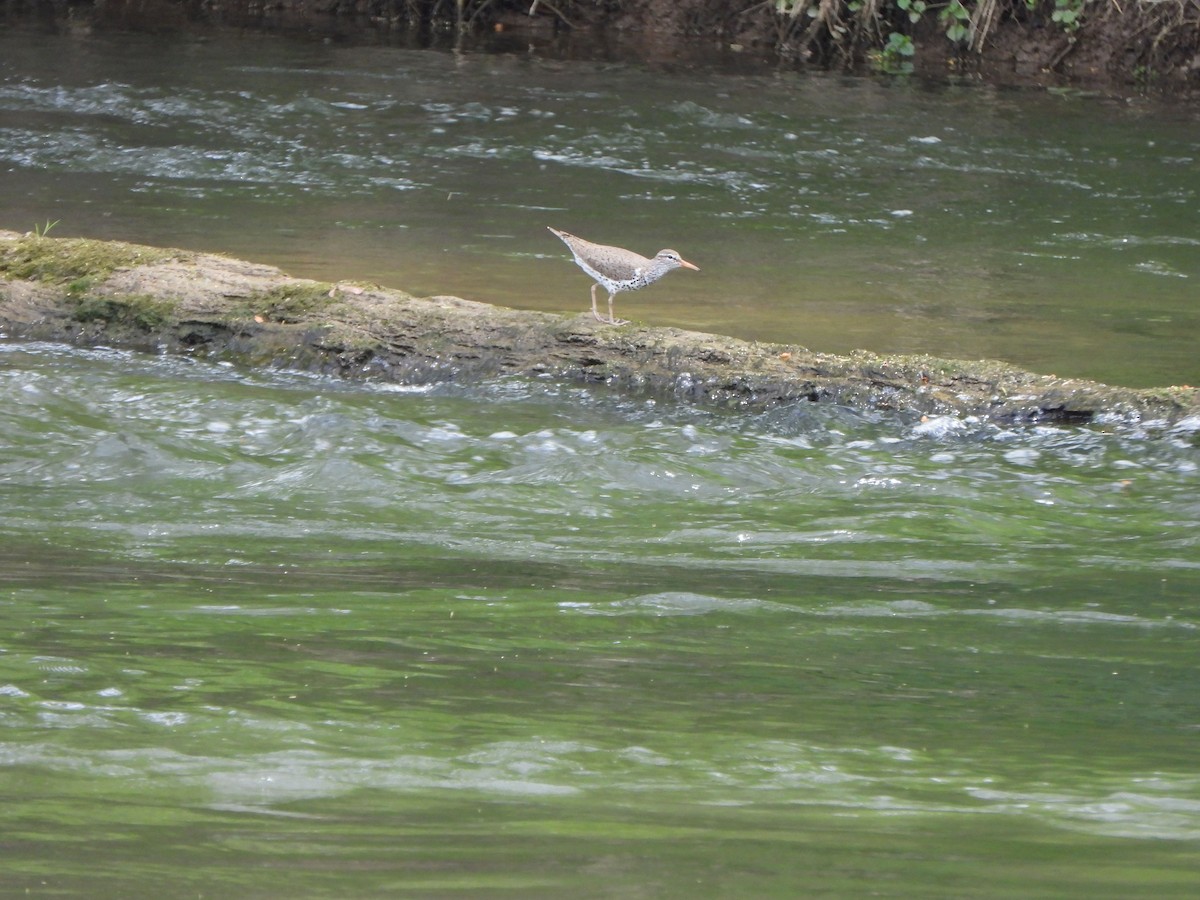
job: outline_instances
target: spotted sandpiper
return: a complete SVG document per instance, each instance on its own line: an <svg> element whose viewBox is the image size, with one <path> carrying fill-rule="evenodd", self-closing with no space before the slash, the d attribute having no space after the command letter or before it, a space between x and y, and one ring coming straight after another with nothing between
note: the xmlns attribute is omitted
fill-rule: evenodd
<svg viewBox="0 0 1200 900"><path fill-rule="evenodd" d="M620 292L638 290L657 280L671 270L681 267L699 271L698 267L682 258L675 250L662 249L652 259L622 248L593 243L566 232L549 227L550 231L562 240L572 252L577 265L596 281L591 288L592 309L594 317L599 321L615 325L627 324L626 320L615 319L613 312L614 296ZM597 309L596 287L604 287L608 292L609 314L606 320Z"/></svg>

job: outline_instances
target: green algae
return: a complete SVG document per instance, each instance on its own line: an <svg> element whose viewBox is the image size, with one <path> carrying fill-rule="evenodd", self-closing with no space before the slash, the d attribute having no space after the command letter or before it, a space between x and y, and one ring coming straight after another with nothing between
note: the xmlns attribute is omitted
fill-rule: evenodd
<svg viewBox="0 0 1200 900"><path fill-rule="evenodd" d="M0 275L12 278L69 285L70 293L81 294L90 286L81 284L82 279L94 283L121 269L147 265L180 256L179 251L154 248L118 242L78 238L54 239L35 234L27 234L13 241L0 242Z"/></svg>
<svg viewBox="0 0 1200 900"><path fill-rule="evenodd" d="M162 327L170 321L175 308L174 302L145 294L112 295L86 294L76 298L72 317L79 322L100 322L132 326L143 331L150 331Z"/></svg>

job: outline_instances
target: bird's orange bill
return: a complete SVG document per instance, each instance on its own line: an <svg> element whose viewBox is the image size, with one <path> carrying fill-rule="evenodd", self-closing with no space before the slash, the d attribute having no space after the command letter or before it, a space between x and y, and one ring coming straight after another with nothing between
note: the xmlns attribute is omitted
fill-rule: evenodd
<svg viewBox="0 0 1200 900"><path fill-rule="evenodd" d="M699 267L687 261L680 258L680 266L691 270L700 271Z"/></svg>

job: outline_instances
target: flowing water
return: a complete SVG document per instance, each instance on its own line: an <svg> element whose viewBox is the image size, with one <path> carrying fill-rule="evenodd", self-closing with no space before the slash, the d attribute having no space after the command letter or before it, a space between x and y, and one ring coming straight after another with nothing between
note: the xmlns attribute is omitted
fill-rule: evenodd
<svg viewBox="0 0 1200 900"><path fill-rule="evenodd" d="M153 897L1194 897L1200 878L1200 421L1011 429L972 419L926 420L803 404L750 417L529 379L418 388L353 384L200 361L0 341L0 896ZM587 284L540 227L550 223L652 249L663 234L704 267L618 301L628 315L808 341L1013 357L1132 383L1194 380L1197 137L1186 114L1055 97L815 79L648 74L632 67L291 44L263 38L145 40L134 55L114 38L0 33L0 180L9 228L61 217L60 231L225 250L324 277L373 277L410 288L558 309L584 306Z"/></svg>
<svg viewBox="0 0 1200 900"><path fill-rule="evenodd" d="M0 865L7 889L93 897L470 895L551 896L1192 896L1200 873L1200 693L1197 674L1200 580L1199 422L1151 433L1043 428L1014 430L950 418L917 422L804 406L750 419L528 381L416 390L360 386L121 353L8 343L0 346L3 542L0 552Z"/></svg>

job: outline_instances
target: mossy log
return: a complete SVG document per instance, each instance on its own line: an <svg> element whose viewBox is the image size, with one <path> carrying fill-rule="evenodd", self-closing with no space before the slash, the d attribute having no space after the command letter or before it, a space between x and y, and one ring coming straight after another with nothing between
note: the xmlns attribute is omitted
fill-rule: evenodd
<svg viewBox="0 0 1200 900"><path fill-rule="evenodd" d="M82 239L58 239L0 231L0 330L9 338L51 340L188 354L243 363L407 383L476 380L511 375L603 383L625 391L743 409L763 409L788 403L825 402L920 415L971 415L1009 422L1171 422L1200 413L1200 391L1190 387L1136 390L1030 373L1004 363L856 353L846 356L815 353L798 346L760 343L670 328L604 325L585 315L568 316L503 308L449 296L415 297L400 291L351 282L327 283L290 277L276 268L222 256Z"/></svg>

